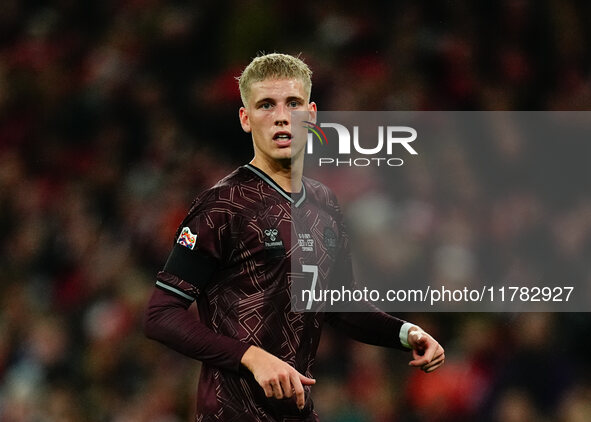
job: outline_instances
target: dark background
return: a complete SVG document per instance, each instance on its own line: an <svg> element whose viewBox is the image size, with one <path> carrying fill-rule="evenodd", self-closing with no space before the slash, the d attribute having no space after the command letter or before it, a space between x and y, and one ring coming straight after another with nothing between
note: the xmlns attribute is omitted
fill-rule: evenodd
<svg viewBox="0 0 591 422"><path fill-rule="evenodd" d="M0 422L68 421L191 421L199 365L145 339L141 331L142 313L177 226L195 195L253 156L250 138L241 131L237 118L240 101L235 77L259 51L301 54L314 71L313 98L322 110L587 110L591 105L589 3L581 0L314 2L215 1L191 2L153 0L76 2L71 0L49 2L5 0L0 3L0 298ZM314 398L323 421L372 422L390 421L581 422L591 420L590 349L591 320L587 314L429 314L403 315L433 333L446 347L446 367L428 376L406 367L409 355L351 342L327 330L318 353ZM591 203L588 193L589 173L572 172L568 154L539 153L535 143L502 136L483 140L469 150L445 143L430 172L407 173L398 178L387 199L396 203L398 227L411 229L392 232L393 252L377 262L394 277L424 265L434 277L479 277L487 250L506 253L492 270L501 277L536 279L548 259L567 263L580 283L590 281ZM565 170L555 186L541 186L529 171L540 156ZM344 208L352 210L353 193L369 188L360 180L340 191ZM473 165L473 156L486 156L504 171L493 174ZM545 254L528 256L532 243Z"/></svg>

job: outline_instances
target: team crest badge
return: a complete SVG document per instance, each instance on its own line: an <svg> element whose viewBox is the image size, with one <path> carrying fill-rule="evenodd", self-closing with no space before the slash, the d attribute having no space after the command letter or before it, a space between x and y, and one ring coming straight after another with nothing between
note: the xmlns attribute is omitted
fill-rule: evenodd
<svg viewBox="0 0 591 422"><path fill-rule="evenodd" d="M196 243L197 237L197 235L193 234L189 228L184 226L178 238L177 243L192 250L194 249Z"/></svg>
<svg viewBox="0 0 591 422"><path fill-rule="evenodd" d="M336 253L337 247L337 237L335 233L330 227L326 227L324 230L324 237L323 242L326 249L329 255L329 256L334 257Z"/></svg>

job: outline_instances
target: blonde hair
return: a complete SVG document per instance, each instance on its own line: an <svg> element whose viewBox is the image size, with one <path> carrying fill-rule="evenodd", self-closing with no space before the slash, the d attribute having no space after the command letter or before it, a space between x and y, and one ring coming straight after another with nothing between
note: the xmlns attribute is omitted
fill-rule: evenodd
<svg viewBox="0 0 591 422"><path fill-rule="evenodd" d="M270 78L285 79L299 79L302 83L307 95L307 100L309 101L312 83L311 78L312 72L308 66L298 57L285 54L275 53L263 55L254 58L237 79L239 84L240 93L243 104L246 106L249 98L251 83L262 81Z"/></svg>

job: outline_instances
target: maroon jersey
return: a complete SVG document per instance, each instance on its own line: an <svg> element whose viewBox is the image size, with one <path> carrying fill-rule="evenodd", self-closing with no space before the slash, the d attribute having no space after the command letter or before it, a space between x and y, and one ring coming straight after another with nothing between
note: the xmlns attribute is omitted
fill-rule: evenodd
<svg viewBox="0 0 591 422"><path fill-rule="evenodd" d="M267 397L250 372L240 366L240 357L250 345L257 345L290 364L301 373L310 377L324 319L338 327L346 329L352 336L368 343L399 347L398 332L403 322L381 313L373 316L357 314L350 315L313 312L292 312L291 282L315 274L318 286L327 286L331 277L337 273L340 280L352 278L347 242L337 202L331 191L319 182L304 178L302 192L294 198L259 169L249 164L238 169L196 199L188 215L179 228L173 250L163 271L158 274L157 287L189 301L196 300L201 323L217 336L207 339L234 350L227 353L208 352L197 356L203 360L197 400L197 421L316 421L309 387L305 387L306 403L303 411L298 409L294 397L280 400Z"/></svg>

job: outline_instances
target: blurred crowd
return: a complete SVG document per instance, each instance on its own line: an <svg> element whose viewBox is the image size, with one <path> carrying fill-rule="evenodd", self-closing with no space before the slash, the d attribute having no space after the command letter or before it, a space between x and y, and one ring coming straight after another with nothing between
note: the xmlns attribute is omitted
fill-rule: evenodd
<svg viewBox="0 0 591 422"><path fill-rule="evenodd" d="M199 365L142 336L141 316L154 284L154 278L169 253L173 235L194 196L252 157L251 142L238 125L239 92L234 78L258 51L301 53L314 71L313 99L325 110L586 110L591 106L590 3L577 0L505 0L494 2L379 1L371 4L353 1L312 2L127 0L98 2L2 0L0 8L0 422L171 422L191 420ZM590 146L569 144L571 152L536 154L536 145L503 136L466 149L452 143L440 146L429 170L411 167L388 188L363 186L363 180L322 180L340 194L345 211L360 208L353 191L374 193L371 211L398 210L388 253L367 257L373 267L396 277L464 280L489 276L499 279L540 278L551 261L581 282L591 282L591 206L587 160ZM354 343L327 329L318 353L314 399L323 421L328 422L540 422L586 422L591 420L591 366L586 355L591 346L591 318L584 313L432 314L401 315L419 324L443 343L448 361L442 369L430 375L406 367L407 354ZM539 179L548 160L561 167L559 180Z"/></svg>

